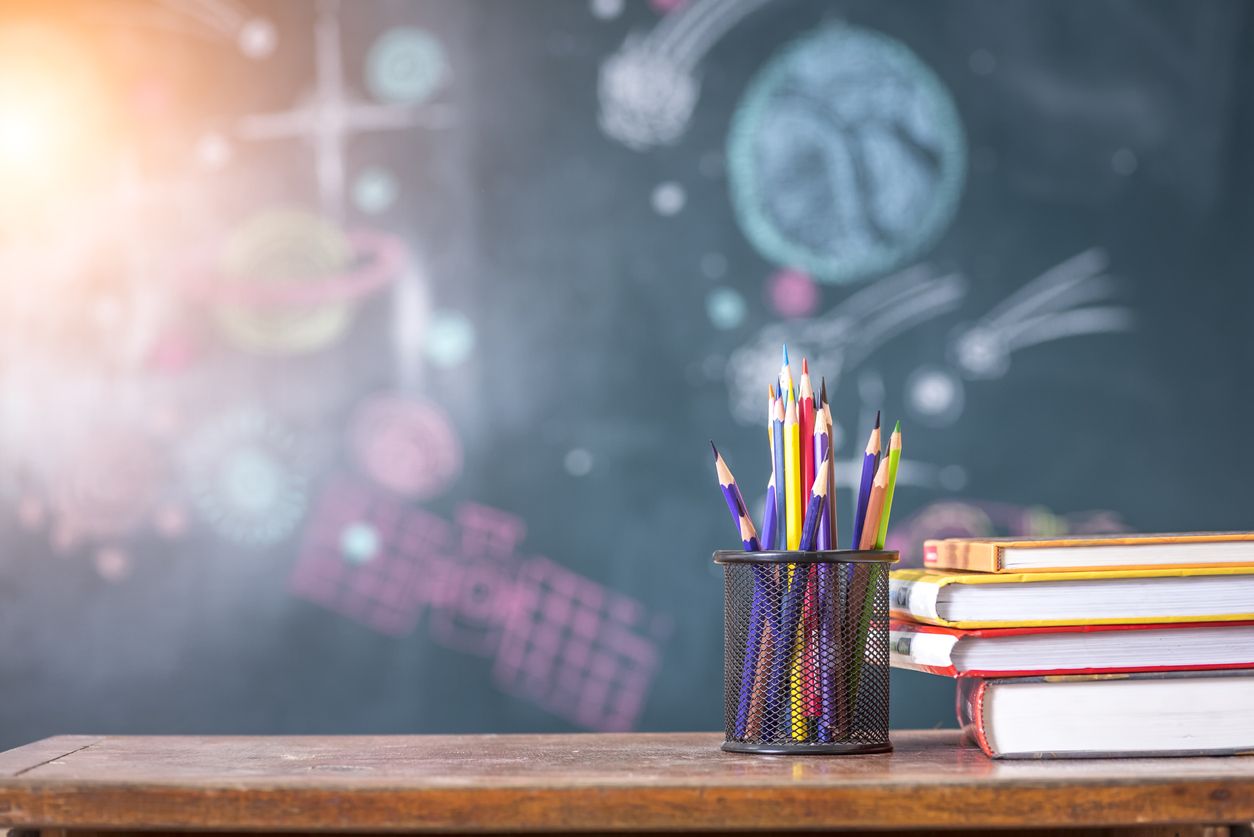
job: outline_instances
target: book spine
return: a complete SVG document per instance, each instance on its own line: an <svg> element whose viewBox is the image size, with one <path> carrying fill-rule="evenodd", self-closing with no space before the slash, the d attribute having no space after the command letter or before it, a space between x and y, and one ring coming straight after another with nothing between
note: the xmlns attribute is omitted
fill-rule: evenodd
<svg viewBox="0 0 1254 837"><path fill-rule="evenodd" d="M944 634L923 633L911 630L890 630L890 662L893 667L920 671L945 676L956 676L956 670L952 662L951 652L958 639L952 635Z"/></svg>
<svg viewBox="0 0 1254 837"><path fill-rule="evenodd" d="M986 734L983 713L984 699L989 685L987 681L981 680L968 692L970 704L967 710L967 715L971 720L970 731L976 742L985 755L992 759L1001 757L991 747Z"/></svg>
<svg viewBox="0 0 1254 837"><path fill-rule="evenodd" d="M925 581L917 581L890 577L890 608L894 614L904 614L918 620L940 624L946 624L937 614L936 607L941 585Z"/></svg>

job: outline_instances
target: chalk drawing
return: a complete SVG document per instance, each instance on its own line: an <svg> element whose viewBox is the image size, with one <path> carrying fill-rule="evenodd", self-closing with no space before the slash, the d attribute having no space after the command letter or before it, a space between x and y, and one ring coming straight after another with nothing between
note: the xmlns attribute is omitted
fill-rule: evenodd
<svg viewBox="0 0 1254 837"><path fill-rule="evenodd" d="M159 0L151 5L119 2L83 4L84 15L100 24L156 29L196 38L205 42L231 44L243 55L254 60L262 60L273 54L278 45L278 34L273 22L265 17L252 15L243 4L232 0Z"/></svg>
<svg viewBox="0 0 1254 837"><path fill-rule="evenodd" d="M628 147L640 151L676 143L685 133L700 95L700 79L696 68L706 54L728 31L769 0L694 0L665 15L649 32L632 32L620 48L602 62L598 76L599 124L606 135Z"/></svg>
<svg viewBox="0 0 1254 837"><path fill-rule="evenodd" d="M415 27L400 26L387 29L372 45L366 57L365 81L368 89L379 100L392 103L419 104L430 98L447 80L449 69L443 47L431 33Z"/></svg>
<svg viewBox="0 0 1254 837"><path fill-rule="evenodd" d="M1118 290L1115 280L1106 273L1110 261L1101 248L1091 248L1051 268L1029 282L975 323L962 326L952 335L949 350L952 360L965 377L976 379L999 378L1009 371L1011 354L1019 349L1069 337L1126 332L1134 328L1135 318L1130 308L1105 304Z"/></svg>
<svg viewBox="0 0 1254 837"><path fill-rule="evenodd" d="M308 480L298 439L284 425L262 410L250 407L234 410L210 419L193 432L183 453L184 481L190 492L196 510L221 536L245 545L268 546L283 540L292 532L304 513L307 504Z"/></svg>
<svg viewBox="0 0 1254 837"><path fill-rule="evenodd" d="M316 78L314 89L301 103L286 111L246 116L236 126L236 136L247 141L267 141L301 138L314 146L316 177L322 210L328 218L343 217L346 176L345 147L349 139L359 133L401 130L419 126L431 128L445 127L449 122L449 109L430 103L419 104L363 101L354 97L348 89L343 61L338 1L320 0L315 28L314 50Z"/></svg>
<svg viewBox="0 0 1254 837"><path fill-rule="evenodd" d="M773 380L778 373L780 345L786 342L793 357L808 357L811 367L827 377L829 391L838 386L843 375L854 369L882 345L917 325L956 309L966 293L966 279L959 274L937 275L924 263L862 288L826 313L814 319L773 323L761 329L752 340L732 351L725 369L731 412L743 424L760 424L763 408L763 382Z"/></svg>
<svg viewBox="0 0 1254 837"><path fill-rule="evenodd" d="M658 641L648 634L648 615L642 603L607 589L542 557L527 561L520 571L517 603L509 615L493 671L495 682L506 692L524 697L581 727L606 731L632 730L640 714L659 661Z"/></svg>
<svg viewBox="0 0 1254 837"><path fill-rule="evenodd" d="M433 402L390 393L380 393L364 399L357 407L349 422L348 436L350 450L358 467L376 483L403 496L421 500L437 496L462 472L462 448L451 421L443 409Z"/></svg>
<svg viewBox="0 0 1254 837"><path fill-rule="evenodd" d="M952 98L940 80L903 44L882 34L848 24L822 26L783 49L754 77L733 117L726 149L732 201L743 232L764 257L782 266L805 270L819 280L838 283L857 282L898 268L930 246L948 226L955 212L965 176L966 152L962 128Z"/></svg>
<svg viewBox="0 0 1254 837"><path fill-rule="evenodd" d="M820 304L821 296L819 289L811 277L803 271L788 269L782 269L775 272L768 277L765 296L776 313L786 318L799 318L812 316Z"/></svg>

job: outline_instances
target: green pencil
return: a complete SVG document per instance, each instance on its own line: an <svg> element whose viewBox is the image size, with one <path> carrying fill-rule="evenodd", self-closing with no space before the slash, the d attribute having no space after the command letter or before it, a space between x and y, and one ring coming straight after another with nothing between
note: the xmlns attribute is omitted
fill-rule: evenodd
<svg viewBox="0 0 1254 837"><path fill-rule="evenodd" d="M902 446L902 440L900 426L900 420L895 425L890 439L888 461L887 485L883 503L883 508L874 545L875 549L880 550L884 548L900 458Z"/></svg>

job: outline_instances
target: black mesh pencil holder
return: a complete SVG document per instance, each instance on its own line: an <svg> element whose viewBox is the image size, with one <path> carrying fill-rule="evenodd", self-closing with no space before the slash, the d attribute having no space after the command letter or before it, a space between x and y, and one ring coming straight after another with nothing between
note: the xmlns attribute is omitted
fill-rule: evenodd
<svg viewBox="0 0 1254 837"><path fill-rule="evenodd" d="M860 754L889 752L889 670L888 571L899 555L891 551L717 551L713 560L725 569L725 633L724 750L760 754Z"/></svg>

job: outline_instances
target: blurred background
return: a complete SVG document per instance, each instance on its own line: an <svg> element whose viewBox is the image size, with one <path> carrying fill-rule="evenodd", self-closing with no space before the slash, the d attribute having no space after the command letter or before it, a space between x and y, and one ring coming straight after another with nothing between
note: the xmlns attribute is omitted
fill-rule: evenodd
<svg viewBox="0 0 1254 837"><path fill-rule="evenodd" d="M789 0L123 0L6 2L0 8L0 747L62 732L314 733L716 729L721 723L722 580L710 552L738 542L715 481L706 439L716 439L756 511L769 474L764 395L783 342L827 381L836 420L843 508L874 410L903 423L905 448L890 542L914 565L924 536L1249 528L1251 274L1254 263L1254 10L1242 2ZM952 683L894 671L894 726L953 726Z"/></svg>

